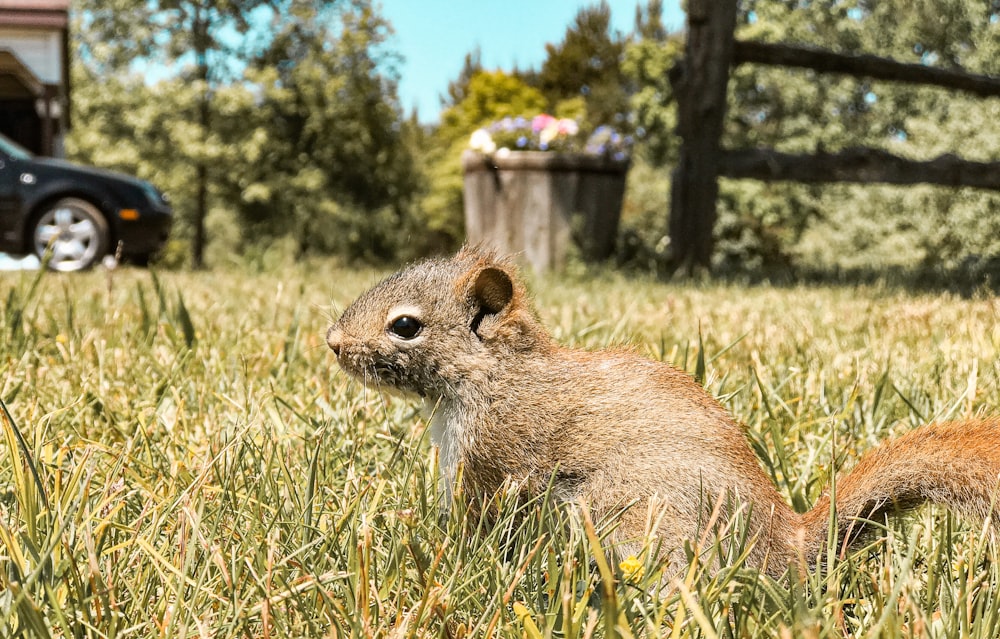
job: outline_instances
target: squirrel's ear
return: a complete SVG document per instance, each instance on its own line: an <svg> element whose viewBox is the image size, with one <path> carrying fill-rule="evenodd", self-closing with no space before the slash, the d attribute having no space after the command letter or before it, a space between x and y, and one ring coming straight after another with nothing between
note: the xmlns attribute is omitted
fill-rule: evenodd
<svg viewBox="0 0 1000 639"><path fill-rule="evenodd" d="M514 293L513 283L509 275L500 268L492 267L482 268L477 276L472 289L473 297L480 309L480 314L496 314L503 310L512 300Z"/></svg>

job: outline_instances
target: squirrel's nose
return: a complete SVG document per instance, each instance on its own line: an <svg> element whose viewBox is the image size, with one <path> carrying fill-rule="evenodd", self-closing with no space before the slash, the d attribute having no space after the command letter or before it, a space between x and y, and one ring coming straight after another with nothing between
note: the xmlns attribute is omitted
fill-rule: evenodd
<svg viewBox="0 0 1000 639"><path fill-rule="evenodd" d="M331 326L328 331L326 336L327 344L335 354L335 355L339 357L343 336L342 332L335 326Z"/></svg>

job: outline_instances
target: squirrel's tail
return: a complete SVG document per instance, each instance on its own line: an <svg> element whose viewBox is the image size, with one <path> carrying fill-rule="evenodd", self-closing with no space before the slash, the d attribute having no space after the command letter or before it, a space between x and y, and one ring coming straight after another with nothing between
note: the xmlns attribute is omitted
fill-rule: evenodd
<svg viewBox="0 0 1000 639"><path fill-rule="evenodd" d="M853 470L837 479L834 489L838 526L838 543L850 543L863 532L867 521L878 521L883 514L913 508L925 502L941 504L974 521L989 519L994 530L1000 532L1000 417L992 419L931 424L882 445L865 455ZM824 495L803 518L806 557L815 558L827 539L830 503L829 495Z"/></svg>

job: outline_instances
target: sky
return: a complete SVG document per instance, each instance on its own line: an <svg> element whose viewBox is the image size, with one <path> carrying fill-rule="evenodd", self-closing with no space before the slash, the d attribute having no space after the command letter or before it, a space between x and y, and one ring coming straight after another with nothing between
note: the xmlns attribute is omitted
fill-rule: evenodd
<svg viewBox="0 0 1000 639"><path fill-rule="evenodd" d="M457 78L463 66L465 55L479 46L484 69L538 68L545 59L545 43L559 44L580 9L595 4L597 0L381 0L382 14L393 26L395 36L389 47L401 54L399 94L402 107L407 114L417 107L421 122L436 122L440 111L440 96L446 93L449 82ZM612 28L628 34L633 28L637 0L607 0L611 9ZM681 29L685 20L678 0L665 0L663 20L669 30Z"/></svg>

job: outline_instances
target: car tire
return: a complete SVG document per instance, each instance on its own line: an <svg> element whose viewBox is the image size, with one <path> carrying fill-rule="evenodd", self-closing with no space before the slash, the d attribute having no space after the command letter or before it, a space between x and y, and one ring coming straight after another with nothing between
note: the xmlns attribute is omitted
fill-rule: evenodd
<svg viewBox="0 0 1000 639"><path fill-rule="evenodd" d="M106 254L109 241L108 223L98 208L85 200L73 197L67 197L57 201L44 210L37 219L32 234L32 247L36 255L43 261L51 248L51 255L47 263L49 268L56 271L69 272L89 269Z"/></svg>
<svg viewBox="0 0 1000 639"><path fill-rule="evenodd" d="M129 264L140 267L148 267L153 259L153 255L150 253L137 253L135 254L126 255L124 259Z"/></svg>

